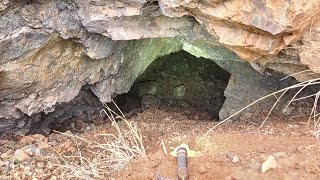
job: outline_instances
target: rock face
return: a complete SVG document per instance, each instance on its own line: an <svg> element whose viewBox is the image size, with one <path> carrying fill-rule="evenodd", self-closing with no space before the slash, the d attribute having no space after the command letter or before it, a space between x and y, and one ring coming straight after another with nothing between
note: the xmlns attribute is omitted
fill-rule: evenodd
<svg viewBox="0 0 320 180"><path fill-rule="evenodd" d="M298 39L311 24L313 20L319 18L319 1L297 0L288 1L284 0L277 1L259 0L237 0L225 1L221 0L211 1L181 0L160 0L159 4L163 13L168 16L175 17L180 17L184 15L190 15L195 17L200 23L204 25L210 34L214 34L218 37L218 41L222 44L228 47L234 51L242 58L249 60L255 60L264 55L275 54Z"/></svg>
<svg viewBox="0 0 320 180"><path fill-rule="evenodd" d="M109 102L115 95L128 92L135 81L156 58L182 50L199 57L211 59L231 74L231 80L225 92L227 99L220 114L220 118L224 118L232 110L240 107L231 107L228 102L237 101L233 94L242 91L241 85L262 93L253 93L258 97L276 89L276 80L263 74L268 68L287 74L291 74L303 71L307 72L294 75L296 79L301 81L319 77L319 73L320 1L300 0L281 0L277 1L257 0L216 0L212 1L184 0L78 0L71 1L67 0L22 1L3 0L0 5L0 132L8 132L15 127L15 131L31 125L25 120L36 115L41 122L46 115L53 112L56 106L73 100L84 86L91 91L103 102ZM244 97L246 104L256 97ZM270 83L263 84L264 79L270 79Z"/></svg>

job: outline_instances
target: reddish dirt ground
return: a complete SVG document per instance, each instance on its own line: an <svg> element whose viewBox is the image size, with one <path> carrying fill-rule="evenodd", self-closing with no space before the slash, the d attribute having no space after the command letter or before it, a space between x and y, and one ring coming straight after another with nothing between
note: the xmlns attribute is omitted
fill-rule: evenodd
<svg viewBox="0 0 320 180"><path fill-rule="evenodd" d="M207 113L192 110L166 109L158 109L156 110L148 110L133 117L129 120L136 122L143 135L143 140L148 156L133 159L125 168L115 174L105 176L104 179L135 179L140 180L157 179L156 173L160 174L166 180L177 178L177 165L176 158L165 154L164 147L169 152L174 148L185 142L191 149L197 151L197 157L188 157L188 172L190 180L207 179L320 179L320 145L313 131L314 127L307 124L308 118L304 116L288 117L271 117L261 129L259 128L264 116L227 122L216 128L205 137L205 133L218 122L208 120ZM31 142L22 141L20 137L14 141L2 140L1 157L0 163L1 179L73 179L66 177L63 170L51 167L48 158L32 158L27 161L16 164L14 169L8 170L6 161L15 150L20 148ZM76 134L88 139L94 138L96 134L110 132L114 130L109 122L85 132ZM271 155L276 159L272 163L275 167L263 173L261 169L262 165ZM69 143L65 140L57 142L50 137L45 140L51 147L62 147ZM28 171L18 171L21 166L24 168L28 167ZM68 152L60 150L61 154ZM43 163L40 169L38 163ZM76 147L76 143L72 142L73 146Z"/></svg>
<svg viewBox="0 0 320 180"><path fill-rule="evenodd" d="M169 155L165 155L161 141L164 141L167 151L170 151L169 147L176 147L183 143L189 144L190 149L200 152L200 157L192 157L188 158L188 163L189 179L320 179L320 147L316 137L313 134L312 128L307 126L307 118L270 118L262 129L258 129L264 117L226 123L220 126L207 136L204 136L208 129L214 126L216 122L201 120L205 118L205 112L202 117L200 113L194 114L186 112L173 112L157 110L154 111L146 112L133 119L139 123L145 138L145 144L149 155L145 158L134 159L125 169L115 176L115 179L156 179L156 172L158 172L164 177L170 179L176 179L177 175L177 165L176 158ZM261 171L262 164L272 154L276 160L276 168L263 173Z"/></svg>

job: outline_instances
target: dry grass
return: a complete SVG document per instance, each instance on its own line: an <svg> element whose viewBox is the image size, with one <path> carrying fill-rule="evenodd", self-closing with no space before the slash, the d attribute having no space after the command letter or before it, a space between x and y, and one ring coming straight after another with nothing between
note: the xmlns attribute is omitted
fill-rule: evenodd
<svg viewBox="0 0 320 180"><path fill-rule="evenodd" d="M320 83L320 78L316 78L307 81L301 82L295 85L290 86L260 98L251 103L233 114L227 118L221 121L216 125L208 130L205 134L205 136L206 136L216 128L237 115L248 108L257 103L271 97L275 97L276 101L265 118L261 124L259 129L264 126L264 125L271 113L283 97L288 91L296 89L297 91L294 95L288 102L284 109L284 110L289 107L289 105L293 102L298 101L309 98L314 98L314 101L312 110L310 114L309 120L308 124L309 123L313 121L315 133L315 135L318 139L320 136L320 114L317 109L317 106L320 94L320 89L317 93L308 95L307 96L299 97L298 96L306 87L314 85L319 85ZM288 76L284 78L284 79L288 77ZM304 72L299 72L302 73Z"/></svg>
<svg viewBox="0 0 320 180"><path fill-rule="evenodd" d="M57 166L64 172L66 172L66 178L87 179L101 179L105 178L105 175L121 170L127 165L132 158L146 156L146 152L142 140L142 136L136 124L127 120L117 105L113 102L118 109L120 115L105 105L106 109L101 112L106 114L112 122L112 126L116 129L117 134L98 134L97 138L101 140L90 140L75 135L63 134L68 136L76 142L78 155L67 156L61 154L57 151L55 151L58 157L58 164L54 164ZM86 145L84 147L79 145L79 143Z"/></svg>

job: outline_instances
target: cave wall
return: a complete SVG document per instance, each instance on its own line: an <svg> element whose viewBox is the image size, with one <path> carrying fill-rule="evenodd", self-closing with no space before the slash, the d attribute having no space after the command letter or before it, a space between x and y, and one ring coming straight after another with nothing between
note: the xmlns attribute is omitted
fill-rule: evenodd
<svg viewBox="0 0 320 180"><path fill-rule="evenodd" d="M310 69L316 74L303 73L293 76L301 81L317 77L319 72L319 44L320 28L319 17L320 1L295 0L289 1L282 0L278 1L234 0L229 1L165 0L98 0L64 0L24 1L3 0L0 5L0 129L7 129L20 123L19 127L23 125L19 120L42 112L46 114L53 112L56 106L62 103L69 102L77 96L83 86L87 86L102 102L109 102L115 95L128 92L134 82L157 57L182 50L194 55L212 60L231 74L231 80L225 92L227 100L220 114L220 118L224 118L237 108L232 106L236 103L234 94L240 92L239 85L258 92L249 97L243 92L241 100L246 104L254 99L277 89L277 77L268 75L268 68L287 74L291 74Z"/></svg>

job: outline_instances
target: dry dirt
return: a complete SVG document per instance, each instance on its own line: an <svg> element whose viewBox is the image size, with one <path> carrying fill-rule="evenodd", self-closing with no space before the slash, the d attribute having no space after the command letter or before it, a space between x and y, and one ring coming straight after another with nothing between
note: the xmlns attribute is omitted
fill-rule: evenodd
<svg viewBox="0 0 320 180"><path fill-rule="evenodd" d="M176 158L165 154L164 147L168 153L174 148L183 143L189 144L190 149L197 151L197 157L188 157L188 171L190 180L201 179L320 179L320 147L312 125L307 123L308 117L303 115L292 117L271 116L262 129L258 128L265 116L254 116L224 123L206 136L203 135L218 122L209 121L206 112L192 110L170 109L158 109L156 110L147 110L131 118L130 121L136 122L142 133L147 156L133 159L126 167L117 173L106 175L103 179L135 179L140 180L157 179L156 173L160 174L164 179L177 179L177 167ZM79 144L67 136L58 138L52 135L48 138L38 135L33 135L26 137L15 137L0 141L1 147L0 165L1 179L70 179L65 169L58 165L60 161L55 161L54 157L67 154L71 154L78 149ZM92 126L84 132L72 132L89 140L95 138L98 133L114 132L109 121L99 126ZM25 150L33 144L43 150L41 155L27 154L27 158L21 162L12 160L16 149ZM261 169L262 165L271 155L275 160L270 164L274 167L263 173Z"/></svg>

